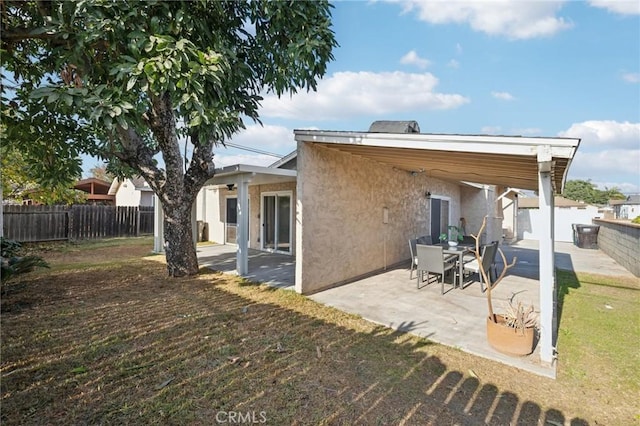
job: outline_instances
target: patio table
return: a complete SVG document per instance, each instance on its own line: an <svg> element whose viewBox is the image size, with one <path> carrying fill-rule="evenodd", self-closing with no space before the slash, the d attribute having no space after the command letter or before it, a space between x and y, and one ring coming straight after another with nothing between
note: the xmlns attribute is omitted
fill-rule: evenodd
<svg viewBox="0 0 640 426"><path fill-rule="evenodd" d="M458 280L457 285L454 277L454 288L458 287L462 288L462 281L464 265L463 258L465 254L471 253L471 245L465 245L459 244L456 246L449 246L449 244L445 242L446 243L438 243L433 245L435 245L443 247L443 254L457 255L458 257L457 261L458 267Z"/></svg>

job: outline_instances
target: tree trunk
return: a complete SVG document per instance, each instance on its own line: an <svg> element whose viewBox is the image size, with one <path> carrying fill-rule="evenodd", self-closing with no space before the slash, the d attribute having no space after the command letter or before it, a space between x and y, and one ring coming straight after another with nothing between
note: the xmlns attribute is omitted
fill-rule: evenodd
<svg viewBox="0 0 640 426"><path fill-rule="evenodd" d="M196 275L198 272L198 262L193 237L191 218L191 203L163 205L165 218L164 227L165 249L168 273L171 277L178 277Z"/></svg>

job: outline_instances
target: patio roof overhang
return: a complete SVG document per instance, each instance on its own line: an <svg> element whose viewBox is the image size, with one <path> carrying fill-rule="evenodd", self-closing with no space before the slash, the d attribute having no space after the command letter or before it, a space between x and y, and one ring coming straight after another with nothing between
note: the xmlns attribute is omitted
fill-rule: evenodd
<svg viewBox="0 0 640 426"><path fill-rule="evenodd" d="M335 131L295 130L295 140L301 142L309 142L363 157L407 171L423 172L432 177L453 181L465 181L516 188L534 190L538 190L538 172L549 172L556 192L561 192L564 184L569 166L581 139L508 136L450 135L439 134L346 132Z"/></svg>
<svg viewBox="0 0 640 426"><path fill-rule="evenodd" d="M232 183L238 184L239 180L248 182L252 185L260 185L284 182L291 182L296 180L297 171L295 170L240 164L215 169L215 176L206 182L207 185L226 185Z"/></svg>

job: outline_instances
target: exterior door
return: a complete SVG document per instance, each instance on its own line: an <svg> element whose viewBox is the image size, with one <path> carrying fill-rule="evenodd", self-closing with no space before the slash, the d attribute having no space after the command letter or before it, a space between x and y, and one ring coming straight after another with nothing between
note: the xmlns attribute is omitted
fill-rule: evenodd
<svg viewBox="0 0 640 426"><path fill-rule="evenodd" d="M262 197L262 247L266 250L290 254L291 252L291 220L292 216L291 199L291 192L281 192L279 193L265 193Z"/></svg>
<svg viewBox="0 0 640 426"><path fill-rule="evenodd" d="M227 197L226 202L225 237L225 243L237 244L237 199L236 197Z"/></svg>
<svg viewBox="0 0 640 426"><path fill-rule="evenodd" d="M432 197L430 206L431 218L430 230L433 243L439 241L439 236L442 234L448 234L449 216L449 201L448 199Z"/></svg>

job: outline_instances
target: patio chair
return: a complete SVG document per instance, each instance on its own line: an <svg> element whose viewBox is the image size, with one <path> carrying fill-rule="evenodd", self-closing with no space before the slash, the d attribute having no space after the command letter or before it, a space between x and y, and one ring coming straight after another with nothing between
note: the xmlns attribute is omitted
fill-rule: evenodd
<svg viewBox="0 0 640 426"><path fill-rule="evenodd" d="M416 249L417 239L409 239L409 244L411 257L410 274L410 281L412 278L413 270L415 269L417 264Z"/></svg>
<svg viewBox="0 0 640 426"><path fill-rule="evenodd" d="M430 245L432 245L432 239L431 235L427 235L419 237L418 236L417 243L417 244Z"/></svg>
<svg viewBox="0 0 640 426"><path fill-rule="evenodd" d="M446 272L452 272L456 265L454 260L458 257L455 255L444 256L443 247L439 246L416 244L417 262L417 289L421 288L420 285L424 280L425 272L427 276L427 286L430 282L430 275L433 274L438 278L442 286L441 292L444 294L444 281ZM455 287L455 276L453 283Z"/></svg>
<svg viewBox="0 0 640 426"><path fill-rule="evenodd" d="M493 241L492 243L482 246L481 249L482 269L487 275L490 281L488 285L495 279L496 273L495 258L497 253L498 241ZM470 275L474 273L479 275L479 279L481 292L484 292L483 283L483 277L477 258L463 264L463 275L467 273Z"/></svg>

